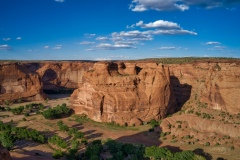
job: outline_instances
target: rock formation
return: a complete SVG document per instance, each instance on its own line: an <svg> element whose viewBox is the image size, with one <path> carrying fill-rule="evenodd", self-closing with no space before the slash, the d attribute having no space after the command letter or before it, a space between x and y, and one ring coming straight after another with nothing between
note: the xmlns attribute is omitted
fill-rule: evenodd
<svg viewBox="0 0 240 160"><path fill-rule="evenodd" d="M40 63L41 67L39 67L36 71L40 76L41 77L41 81L43 84L43 89L46 90L50 90L69 89L75 89L78 87L78 83L82 82L82 76L84 75L85 71L90 69L93 65L95 63L91 62L48 62L44 63Z"/></svg>
<svg viewBox="0 0 240 160"><path fill-rule="evenodd" d="M20 98L28 100L41 100L44 96L43 90L52 90L56 91L61 90L74 89L78 88L72 96L73 108L76 113L83 113L89 115L89 117L97 121L109 122L114 121L118 123L138 124L151 119L156 119L165 117L167 113L171 113L176 110L180 110L184 106L193 106L199 103L207 103L208 107L233 113L240 113L240 69L240 60L201 60L183 64L165 64L164 66L160 63L145 61L125 62L117 62L113 63L107 62L99 62L63 61L35 62L27 63L23 62L19 63L0 63L0 103L10 100L17 100Z"/></svg>
<svg viewBox="0 0 240 160"><path fill-rule="evenodd" d="M0 103L9 103L10 101L14 101L19 99L24 100L31 100L29 101L38 100L42 100L42 99L44 95L42 91L42 87L40 82L40 78L38 74L32 72L24 65L17 63L5 63L0 65Z"/></svg>
<svg viewBox="0 0 240 160"><path fill-rule="evenodd" d="M209 104L207 105L214 109L221 110L233 113L239 113L240 111L240 75L240 61L219 61L221 62L212 61L208 62L204 61L197 62L188 64L178 64L168 65L170 70L171 81L177 102L180 108L186 100L192 105L196 105L198 101Z"/></svg>
<svg viewBox="0 0 240 160"><path fill-rule="evenodd" d="M175 109L175 99L170 86L170 79L168 67L154 63L147 63L136 65L136 63L125 63L121 62L117 63L107 62L94 63L93 69L84 74L85 82L79 85L78 89L74 91L71 98L73 103L72 107L75 111L76 114L85 114L92 119L99 122L114 122L122 125L126 124L131 125L139 125L140 123L149 121L152 119L157 119L164 118L169 112L173 112Z"/></svg>

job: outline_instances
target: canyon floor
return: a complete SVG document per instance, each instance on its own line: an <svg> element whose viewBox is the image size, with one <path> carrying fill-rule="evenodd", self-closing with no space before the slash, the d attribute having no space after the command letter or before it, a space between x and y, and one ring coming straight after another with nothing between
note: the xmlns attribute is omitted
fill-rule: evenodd
<svg viewBox="0 0 240 160"><path fill-rule="evenodd" d="M23 115L14 115L10 112L0 112L1 121L6 122L12 121L17 127L25 127L35 129L42 132L49 137L56 134L66 139L69 137L66 132L59 131L57 124L58 121L61 120L70 127L76 127L85 134L89 142L93 140L99 139L103 140L109 138L123 142L138 144L143 144L147 146L155 145L167 147L173 151L190 150L195 150L199 152L209 159L217 159L219 156L229 160L240 159L240 137L229 136L215 132L208 128L200 126L194 128L190 122L194 121L198 123L202 123L206 126L215 127L211 124L215 121L237 128L239 127L240 121L239 115L233 115L204 107L203 108L189 107L174 114L163 120L160 126L154 128L154 132L148 132L151 127L149 124L140 126L124 127L112 124L95 122L87 118L83 118L73 114L70 116L65 118L53 120L47 120L41 115L34 114L27 117ZM14 160L27 160L31 159L38 160L44 159L48 160L53 159L52 154L53 150L46 144L41 144L30 141L21 140L16 142L13 149L9 152ZM70 95L52 95L48 102L40 102L47 106L52 107L64 103L69 104ZM26 103L20 103L9 106L12 108L28 104ZM201 112L201 116L194 114ZM23 120L24 116L27 120ZM39 101L35 103L40 103Z"/></svg>

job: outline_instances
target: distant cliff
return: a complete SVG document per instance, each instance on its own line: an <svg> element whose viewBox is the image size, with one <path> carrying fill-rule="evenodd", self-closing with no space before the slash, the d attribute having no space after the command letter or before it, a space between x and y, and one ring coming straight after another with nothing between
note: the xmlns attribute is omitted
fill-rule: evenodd
<svg viewBox="0 0 240 160"><path fill-rule="evenodd" d="M178 65L178 64L167 65L170 71L171 81L177 102L181 106L190 95L188 102L189 105L196 105L198 102L207 103L209 107L214 109L221 110L233 113L240 113L240 61L196 61L195 63L185 64Z"/></svg>
<svg viewBox="0 0 240 160"><path fill-rule="evenodd" d="M6 103L6 104L12 101L21 100L26 100L31 101L44 99L43 98L44 95L42 91L42 86L40 80L40 78L38 74L30 71L26 66L27 65L16 63L5 63L0 65L0 103Z"/></svg>

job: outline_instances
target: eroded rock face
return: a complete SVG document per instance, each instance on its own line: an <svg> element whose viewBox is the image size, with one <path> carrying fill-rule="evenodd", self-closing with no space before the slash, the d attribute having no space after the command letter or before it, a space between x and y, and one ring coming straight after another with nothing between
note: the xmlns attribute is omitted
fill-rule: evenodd
<svg viewBox="0 0 240 160"><path fill-rule="evenodd" d="M208 104L208 106L214 109L226 111L232 113L239 113L240 111L240 76L240 61L227 61L225 62L198 62L190 64L174 65L168 65L170 70L171 81L177 102L180 107L181 107L186 99L193 104L197 105L197 101Z"/></svg>
<svg viewBox="0 0 240 160"><path fill-rule="evenodd" d="M57 90L63 88L70 88L75 89L78 87L78 83L80 83L83 81L83 77L84 73L92 67L94 63L92 62L48 62L46 63L41 63L41 67L37 68L36 67L36 72L40 75L41 79L42 84L43 82L43 89L50 90Z"/></svg>
<svg viewBox="0 0 240 160"><path fill-rule="evenodd" d="M137 125L144 121L148 121L152 119L157 119L164 118L166 114L175 110L176 106L175 99L170 86L170 79L168 67L161 66L155 63L135 64L137 63L125 63L121 62L117 63L112 63L95 63L92 70L85 73L84 77L86 81L83 83L79 84L79 88L73 92L71 99L73 103L72 107L77 114L85 114L92 119L99 122L115 122L120 124Z"/></svg>
<svg viewBox="0 0 240 160"><path fill-rule="evenodd" d="M38 74L31 72L25 65L17 63L5 63L0 65L0 103L2 103L5 101L12 101L20 99L28 100L32 101L33 100L42 100L44 95L42 91L42 87L40 82L40 78Z"/></svg>

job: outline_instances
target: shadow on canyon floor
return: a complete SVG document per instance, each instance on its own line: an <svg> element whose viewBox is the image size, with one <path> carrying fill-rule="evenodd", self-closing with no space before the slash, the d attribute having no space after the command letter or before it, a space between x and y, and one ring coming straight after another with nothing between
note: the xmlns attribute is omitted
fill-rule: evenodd
<svg viewBox="0 0 240 160"><path fill-rule="evenodd" d="M116 141L118 141L126 143L138 144L142 144L146 146L150 146L155 145L155 146L159 146L163 143L159 140L160 137L161 129L160 127L156 127L155 126L154 131L145 131L141 132L131 135L123 136L116 139Z"/></svg>

